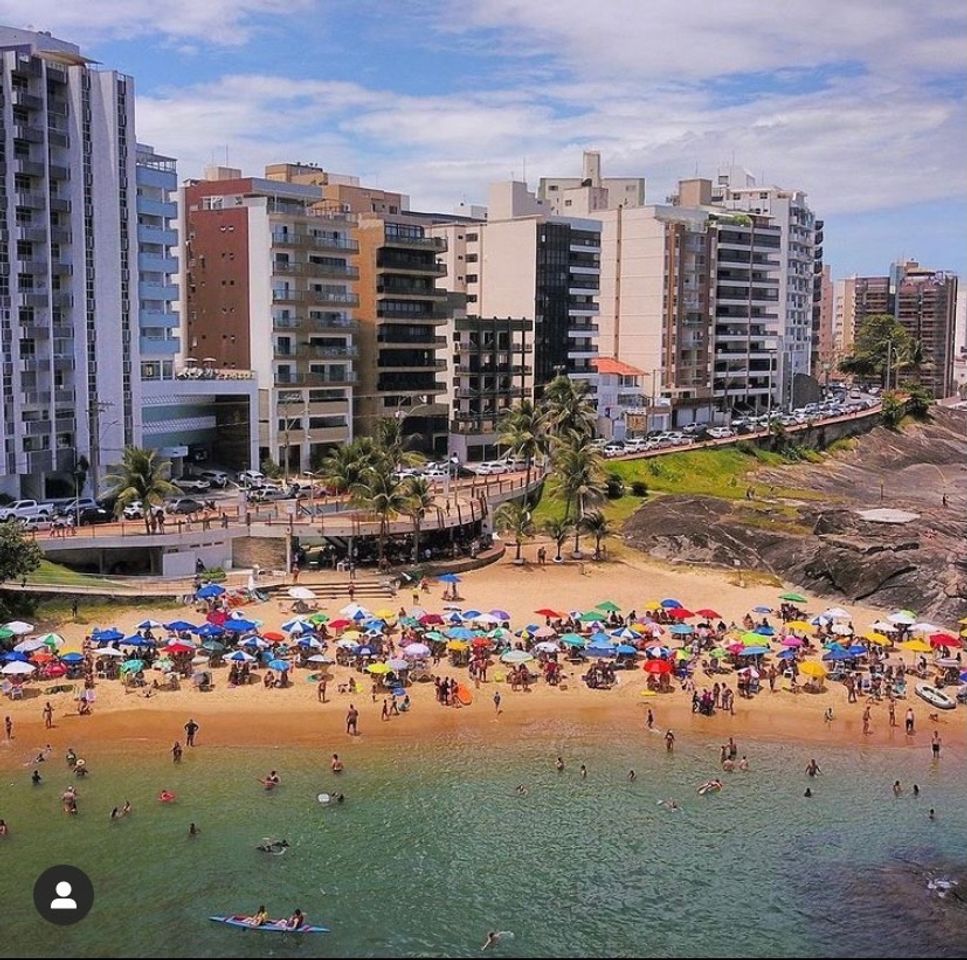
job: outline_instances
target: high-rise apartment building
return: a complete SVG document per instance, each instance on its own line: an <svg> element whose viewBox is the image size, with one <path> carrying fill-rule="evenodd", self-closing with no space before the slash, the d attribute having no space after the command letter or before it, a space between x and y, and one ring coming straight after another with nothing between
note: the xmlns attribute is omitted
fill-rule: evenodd
<svg viewBox="0 0 967 960"><path fill-rule="evenodd" d="M834 313L833 326L833 334L835 347L839 355L843 357L849 355L852 351L855 335L855 315L856 277L852 277L834 281L833 288L833 309Z"/></svg>
<svg viewBox="0 0 967 960"><path fill-rule="evenodd" d="M323 192L317 187L242 176L237 169L215 168L201 181L191 181L181 190L185 228L185 346L196 363L221 371L255 371L259 395L259 459L270 457L291 472L310 469L331 446L350 441L357 354L355 311L360 300L354 288L360 272L353 262L359 249L349 217L319 208Z"/></svg>
<svg viewBox="0 0 967 960"><path fill-rule="evenodd" d="M812 350L813 376L820 380L826 381L842 355L837 348L834 326L835 319L834 300L834 285L831 278L831 269L828 264L824 264L814 280L818 288L814 305L813 338Z"/></svg>
<svg viewBox="0 0 967 960"><path fill-rule="evenodd" d="M582 176L578 178L541 178L537 196L548 208L551 213L558 216L586 217L600 210L640 207L645 203L645 178L601 177L601 157L598 151L584 151L582 159Z"/></svg>
<svg viewBox="0 0 967 960"><path fill-rule="evenodd" d="M137 442L140 406L139 357L138 229L133 81L121 73L99 69L73 44L33 31L0 28L0 157L6 170L0 195L0 251L4 268L0 273L0 413L5 441L0 466L0 490L13 496L71 495L75 465L81 456L88 458L95 485L107 464L117 462L125 446Z"/></svg>

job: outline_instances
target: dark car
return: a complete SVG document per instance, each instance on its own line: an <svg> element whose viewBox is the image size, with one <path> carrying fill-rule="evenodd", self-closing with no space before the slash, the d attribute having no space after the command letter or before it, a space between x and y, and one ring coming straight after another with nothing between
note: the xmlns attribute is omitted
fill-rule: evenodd
<svg viewBox="0 0 967 960"><path fill-rule="evenodd" d="M165 508L166 513L173 515L188 515L200 512L204 509L204 505L200 501L187 497L183 497L171 501Z"/></svg>
<svg viewBox="0 0 967 960"><path fill-rule="evenodd" d="M108 523L113 521L113 516L106 510L100 507L93 507L89 506L81 509L77 514L76 519L79 525Z"/></svg>

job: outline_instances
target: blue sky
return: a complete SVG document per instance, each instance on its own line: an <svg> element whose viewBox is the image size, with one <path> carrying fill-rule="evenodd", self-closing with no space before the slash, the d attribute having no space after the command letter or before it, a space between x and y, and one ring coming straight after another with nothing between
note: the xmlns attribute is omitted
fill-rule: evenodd
<svg viewBox="0 0 967 960"><path fill-rule="evenodd" d="M257 174L267 161L306 160L409 195L415 208L451 209L458 200L482 201L489 181L526 173L533 186L541 175L576 175L582 149L600 149L606 174L645 176L649 201L661 202L680 176L713 175L732 160L768 182L804 190L827 225L825 251L835 275L882 272L897 255L967 274L967 6L943 0L812 0L808 5L747 0L553 0L407 0L99 0L85 4L53 0L0 0L0 22L46 30L81 44L86 54L136 77L139 138L179 158L182 177L196 176L213 157Z"/></svg>

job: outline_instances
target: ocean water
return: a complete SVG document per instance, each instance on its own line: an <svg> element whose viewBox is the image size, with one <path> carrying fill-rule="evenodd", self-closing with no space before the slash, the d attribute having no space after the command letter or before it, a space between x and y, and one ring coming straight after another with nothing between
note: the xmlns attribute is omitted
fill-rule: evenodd
<svg viewBox="0 0 967 960"><path fill-rule="evenodd" d="M811 781L803 774L811 749L740 741L753 766L749 773L719 774L717 742L681 741L670 757L658 735L547 720L500 746L475 733L345 752L348 769L338 780L328 770L328 756L344 744L320 744L319 750L196 749L179 768L131 748L102 758L87 756L92 775L80 783L80 815L63 815L58 797L71 778L60 755L45 764L46 783L32 787L28 769L2 772L0 812L12 834L0 843L0 956L362 956L429 957L478 955L488 930L505 931L494 956L792 957L797 956L962 956L967 936L967 777L963 758L950 751L934 766L926 751L836 749L817 756L824 774ZM92 876L97 899L89 916L74 927L51 927L34 912L31 890L37 874L54 863L74 863ZM231 929L207 921L208 915L254 911L263 902L274 917L301 906L310 921L332 927L328 936L282 935ZM253 848L265 835L289 839L284 856L263 855ZM268 794L255 781L271 768L279 769L284 785ZM721 794L699 797L696 785L717 774L726 781ZM347 797L342 806L318 804L317 793L338 787ZM134 815L112 824L108 812L129 798ZM177 792L177 803L163 806L154 799L163 787ZM898 777L908 789L899 800L890 791ZM552 765L560 752L568 765L561 774ZM658 803L673 797L682 807L676 812ZM186 835L191 820L202 829L198 838ZM909 794L913 781L922 788L919 800Z"/></svg>

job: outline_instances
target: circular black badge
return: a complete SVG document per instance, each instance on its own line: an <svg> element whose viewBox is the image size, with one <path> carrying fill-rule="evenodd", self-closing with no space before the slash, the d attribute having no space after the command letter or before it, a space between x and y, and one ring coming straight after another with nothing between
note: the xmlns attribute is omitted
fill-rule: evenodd
<svg viewBox="0 0 967 960"><path fill-rule="evenodd" d="M91 909L94 901L94 891L90 878L79 868L69 865L59 865L48 868L36 880L33 891L33 896L36 909L45 920L58 925L72 925L84 919Z"/></svg>

